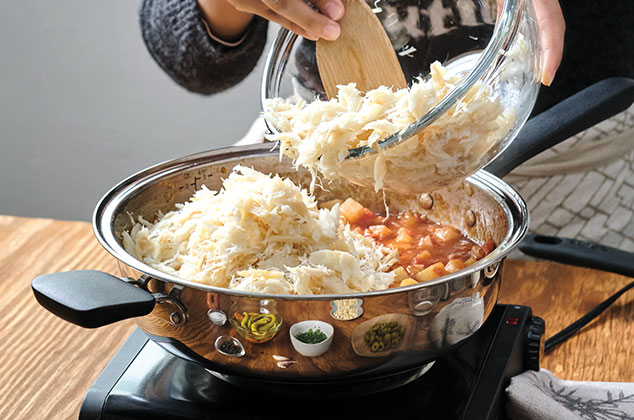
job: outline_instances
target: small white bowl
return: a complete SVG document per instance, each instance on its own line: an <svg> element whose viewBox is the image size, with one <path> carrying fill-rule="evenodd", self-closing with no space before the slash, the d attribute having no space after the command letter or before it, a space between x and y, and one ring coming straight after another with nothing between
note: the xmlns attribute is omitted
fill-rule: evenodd
<svg viewBox="0 0 634 420"><path fill-rule="evenodd" d="M311 357L319 356L325 353L329 348L332 342L334 334L334 327L326 322L315 320L309 320L297 323L291 326L289 332L293 346L297 352L304 356ZM311 330L321 330L326 335L326 339L319 343L311 344L302 342L295 337L295 336Z"/></svg>

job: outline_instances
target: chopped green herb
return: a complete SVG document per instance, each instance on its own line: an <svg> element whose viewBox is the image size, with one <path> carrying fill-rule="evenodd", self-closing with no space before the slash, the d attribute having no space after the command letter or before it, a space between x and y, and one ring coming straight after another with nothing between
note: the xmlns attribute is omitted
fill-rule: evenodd
<svg viewBox="0 0 634 420"><path fill-rule="evenodd" d="M311 344L315 344L323 341L328 337L322 331L318 329L314 331L310 328L308 331L299 334L295 336L298 340L304 343Z"/></svg>

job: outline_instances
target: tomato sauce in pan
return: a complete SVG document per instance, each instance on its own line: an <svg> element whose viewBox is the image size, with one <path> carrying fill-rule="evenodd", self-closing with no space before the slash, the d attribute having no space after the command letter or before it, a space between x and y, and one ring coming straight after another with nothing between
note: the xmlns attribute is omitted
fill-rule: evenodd
<svg viewBox="0 0 634 420"><path fill-rule="evenodd" d="M451 226L434 223L430 221L423 215L410 211L406 211L387 217L376 214L352 199L348 199L340 205L340 213L353 230L373 239L376 243L399 250L399 265L403 268L395 267L398 282L394 285L405 285L428 280L457 271L484 257L494 249L494 243L490 241L480 245L465 236L457 229Z"/></svg>

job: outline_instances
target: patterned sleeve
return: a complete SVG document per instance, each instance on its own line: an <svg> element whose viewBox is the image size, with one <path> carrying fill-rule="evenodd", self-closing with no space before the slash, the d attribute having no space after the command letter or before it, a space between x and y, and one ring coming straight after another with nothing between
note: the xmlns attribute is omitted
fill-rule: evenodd
<svg viewBox="0 0 634 420"><path fill-rule="evenodd" d="M202 94L213 94L229 88L241 81L252 71L260 57L266 43L267 21L255 16L244 40L237 46L233 47L223 45L210 37L204 24L196 0L142 0L139 14L142 37L151 55L161 68L178 84L190 91Z"/></svg>

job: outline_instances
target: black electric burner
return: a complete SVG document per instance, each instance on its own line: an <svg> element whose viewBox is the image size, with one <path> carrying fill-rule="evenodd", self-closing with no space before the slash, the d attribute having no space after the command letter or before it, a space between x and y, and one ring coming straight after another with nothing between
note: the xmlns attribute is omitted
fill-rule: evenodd
<svg viewBox="0 0 634 420"><path fill-rule="evenodd" d="M497 305L488 319L479 331L454 351L437 360L423 376L401 387L387 391L353 398L342 395L340 400L313 395L304 399L256 392L230 384L212 375L199 365L174 356L152 341L140 330L135 330L92 386L84 399L79 416L79 420L186 419L208 420L227 419L301 419L311 418L360 419L452 419L481 420L504 419L504 395L509 378L528 369L539 369L539 341L543 332L543 321L533 316L530 307L511 305Z"/></svg>

